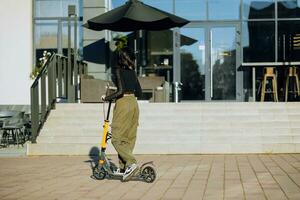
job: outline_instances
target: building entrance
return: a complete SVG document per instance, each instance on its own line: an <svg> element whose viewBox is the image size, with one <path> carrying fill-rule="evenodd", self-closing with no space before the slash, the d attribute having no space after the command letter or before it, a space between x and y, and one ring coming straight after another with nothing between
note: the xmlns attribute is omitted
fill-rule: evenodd
<svg viewBox="0 0 300 200"><path fill-rule="evenodd" d="M203 100L210 101L214 100L237 101L242 100L242 87L243 89L242 73L237 71L240 61L240 29L238 25L234 23L216 24L217 23L209 23L202 25L193 25L193 26L181 29L181 33L198 41L190 45L182 46L180 50L181 56L181 82L183 83L182 92L183 93L182 100Z"/></svg>
<svg viewBox="0 0 300 200"><path fill-rule="evenodd" d="M206 43L209 51L208 56L206 67L207 74L206 79L206 100L236 100L237 83L236 79L237 59L237 30L236 26L212 26L207 28L207 32L209 33L207 42Z"/></svg>

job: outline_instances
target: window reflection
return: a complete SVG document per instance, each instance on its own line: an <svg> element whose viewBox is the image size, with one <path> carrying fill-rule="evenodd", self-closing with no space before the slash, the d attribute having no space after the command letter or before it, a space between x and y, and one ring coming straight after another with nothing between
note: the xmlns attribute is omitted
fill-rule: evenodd
<svg viewBox="0 0 300 200"><path fill-rule="evenodd" d="M152 6L161 10L163 10L170 13L173 13L173 0L164 0L160 1L154 0L143 0L141 1L148 5Z"/></svg>
<svg viewBox="0 0 300 200"><path fill-rule="evenodd" d="M300 21L279 21L278 24L278 60L281 61L299 61L300 49Z"/></svg>
<svg viewBox="0 0 300 200"><path fill-rule="evenodd" d="M164 30L162 31L148 31L146 32L147 36L146 47L147 54L146 75L149 75L164 76L166 81L172 81L171 71L173 66L173 31L171 30Z"/></svg>
<svg viewBox="0 0 300 200"><path fill-rule="evenodd" d="M181 17L185 18L189 20L206 20L206 0L175 0L175 14Z"/></svg>
<svg viewBox="0 0 300 200"><path fill-rule="evenodd" d="M111 5L112 9L123 5L128 1L126 0L111 0Z"/></svg>
<svg viewBox="0 0 300 200"><path fill-rule="evenodd" d="M53 21L37 21L35 25L35 43L37 62L38 60L38 58L43 57L43 52L44 50L51 51L56 51L57 47L57 22Z"/></svg>
<svg viewBox="0 0 300 200"><path fill-rule="evenodd" d="M243 0L243 19L255 19L274 18L275 16L275 5L274 0Z"/></svg>
<svg viewBox="0 0 300 200"><path fill-rule="evenodd" d="M35 43L34 41L35 47L35 57L37 62L39 58L43 56L43 51L57 52L58 48L62 48L63 54L67 55L67 46L68 41L67 22L62 21L62 30L59 36L58 27L59 25L58 20L35 20L34 37ZM68 17L68 5L76 5L76 12L78 16L82 16L83 6L83 0L35 0L35 7L34 5L35 11L35 17L41 17L39 18L48 17ZM79 53L81 57L82 50L82 22L78 20L77 29L77 46L79 49ZM60 47L58 47L58 40L61 36L61 40L62 39ZM71 40L71 46L73 46L73 40ZM71 23L72 30L74 29Z"/></svg>
<svg viewBox="0 0 300 200"><path fill-rule="evenodd" d="M211 60L212 82L212 86L211 86L213 90L212 99L217 100L232 100L236 99L236 31L235 27L217 27L211 29Z"/></svg>
<svg viewBox="0 0 300 200"><path fill-rule="evenodd" d="M273 22L247 22L243 23L243 37L242 35L243 43L243 58L244 62L274 62L275 60L275 43L274 45L275 37L275 23Z"/></svg>
<svg viewBox="0 0 300 200"><path fill-rule="evenodd" d="M83 4L82 3L82 0L36 0L35 5L35 17L64 17L68 16L68 6L71 5L76 5L76 12L77 14L81 14L81 9L79 5Z"/></svg>
<svg viewBox="0 0 300 200"><path fill-rule="evenodd" d="M240 0L225 0L227 1L221 0L209 0L208 3L209 20L222 20L235 19L239 19L240 14Z"/></svg>
<svg viewBox="0 0 300 200"><path fill-rule="evenodd" d="M183 100L205 100L205 45L204 28L181 28L181 46L180 50L181 54L181 80L183 84L182 89L182 96ZM184 43L183 40L190 41Z"/></svg>
<svg viewBox="0 0 300 200"><path fill-rule="evenodd" d="M278 17L281 18L299 18L300 16L300 0L279 0L278 5Z"/></svg>

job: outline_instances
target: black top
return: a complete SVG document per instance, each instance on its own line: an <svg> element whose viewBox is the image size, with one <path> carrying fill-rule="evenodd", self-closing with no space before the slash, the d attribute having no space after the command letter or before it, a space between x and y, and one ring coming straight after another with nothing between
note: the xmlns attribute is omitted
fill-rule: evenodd
<svg viewBox="0 0 300 200"><path fill-rule="evenodd" d="M122 97L124 93L134 93L136 97L140 97L142 92L140 84L137 78L137 76L134 70L126 69L117 69L116 72L115 83L117 87L117 91L106 97L105 98L106 101L109 101Z"/></svg>

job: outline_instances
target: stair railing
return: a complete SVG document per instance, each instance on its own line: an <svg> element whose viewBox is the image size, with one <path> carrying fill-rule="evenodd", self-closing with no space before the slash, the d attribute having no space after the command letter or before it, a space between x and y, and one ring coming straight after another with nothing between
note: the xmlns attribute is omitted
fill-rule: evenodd
<svg viewBox="0 0 300 200"><path fill-rule="evenodd" d="M68 58L65 56L53 53L44 64L42 67L42 69L34 81L31 87L31 131L32 135L31 140L32 143L36 143L36 139L39 133L51 110L55 109L55 105L57 101L62 102L74 102L79 99L80 79L81 74L87 74L87 63L83 61L72 62L72 64L68 66Z"/></svg>

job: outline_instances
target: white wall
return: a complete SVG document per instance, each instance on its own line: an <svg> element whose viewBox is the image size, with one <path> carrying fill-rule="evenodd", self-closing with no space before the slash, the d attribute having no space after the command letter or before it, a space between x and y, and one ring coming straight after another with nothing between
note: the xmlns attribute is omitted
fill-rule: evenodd
<svg viewBox="0 0 300 200"><path fill-rule="evenodd" d="M30 104L30 86L32 81L29 77L33 63L32 53L33 53L32 42L33 38L32 33L32 0L0 0L0 17L1 21L0 42L0 104L24 104L22 105Z"/></svg>

